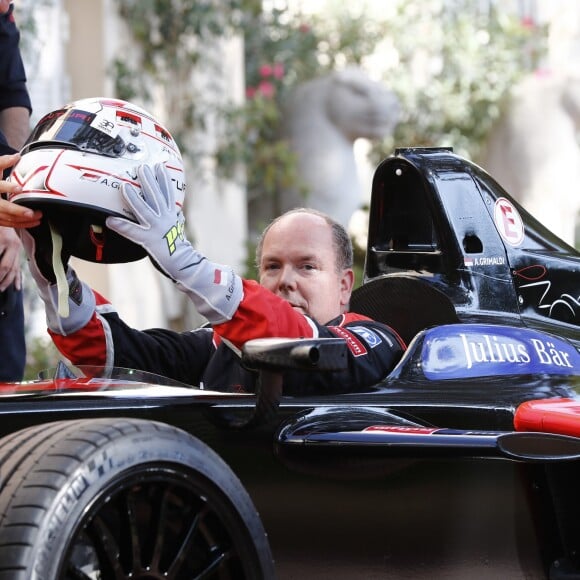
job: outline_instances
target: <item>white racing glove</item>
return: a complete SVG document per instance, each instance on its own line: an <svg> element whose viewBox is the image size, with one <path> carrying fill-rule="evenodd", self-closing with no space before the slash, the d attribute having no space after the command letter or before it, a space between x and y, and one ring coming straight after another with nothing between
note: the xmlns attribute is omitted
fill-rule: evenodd
<svg viewBox="0 0 580 580"><path fill-rule="evenodd" d="M43 219L42 223L34 228L18 230L20 234L27 257L29 268L45 306L47 325L50 330L61 335L67 335L76 331L85 326L89 321L94 313L96 304L95 297L90 287L79 280L74 271L68 264L69 257L62 246L62 238L58 232L53 229L47 220Z"/></svg>
<svg viewBox="0 0 580 580"><path fill-rule="evenodd" d="M129 184L123 184L121 189L124 199L135 215L137 223L124 218L114 217L107 218L106 224L112 230L143 247L160 270L176 283L179 288L189 296L198 311L212 324L218 324L230 320L236 311L243 296L242 279L229 267L213 263L192 247L185 235L184 217L181 208L176 205L170 179L163 164L157 164L154 171L148 166L138 167L138 179L141 185L141 192Z"/></svg>

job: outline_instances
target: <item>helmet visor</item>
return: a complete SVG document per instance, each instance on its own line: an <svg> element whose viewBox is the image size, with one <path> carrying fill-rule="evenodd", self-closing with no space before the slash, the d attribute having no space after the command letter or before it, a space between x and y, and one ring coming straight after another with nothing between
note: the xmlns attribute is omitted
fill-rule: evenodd
<svg viewBox="0 0 580 580"><path fill-rule="evenodd" d="M126 146L124 141L117 133L118 129L115 122L93 113L77 109L64 109L47 114L35 127L24 146L22 152L42 147L52 147L57 146L77 149L111 157L120 157L125 152Z"/></svg>

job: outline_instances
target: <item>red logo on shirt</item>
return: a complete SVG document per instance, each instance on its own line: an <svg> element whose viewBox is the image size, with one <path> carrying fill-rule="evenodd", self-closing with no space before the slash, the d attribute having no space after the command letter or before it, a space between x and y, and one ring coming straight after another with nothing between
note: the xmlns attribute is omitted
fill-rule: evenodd
<svg viewBox="0 0 580 580"><path fill-rule="evenodd" d="M365 347L361 341L353 334L344 328L336 326L329 326L330 331L334 333L337 337L345 339L347 343L349 349L355 357L366 355L367 351Z"/></svg>

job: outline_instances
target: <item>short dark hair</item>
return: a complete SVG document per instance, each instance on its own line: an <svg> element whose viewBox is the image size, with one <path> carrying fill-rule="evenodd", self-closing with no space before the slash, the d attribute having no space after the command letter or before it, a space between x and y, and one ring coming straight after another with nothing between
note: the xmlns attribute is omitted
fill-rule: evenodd
<svg viewBox="0 0 580 580"><path fill-rule="evenodd" d="M318 216L324 219L327 224L331 226L333 239L333 244L336 256L336 269L339 273L346 269L353 268L353 248L351 239L346 230L342 225L327 214L316 209L299 207L288 211L282 214L270 222L264 230L259 238L256 250L256 264L259 270L265 236L272 227L284 217L293 214L304 213Z"/></svg>

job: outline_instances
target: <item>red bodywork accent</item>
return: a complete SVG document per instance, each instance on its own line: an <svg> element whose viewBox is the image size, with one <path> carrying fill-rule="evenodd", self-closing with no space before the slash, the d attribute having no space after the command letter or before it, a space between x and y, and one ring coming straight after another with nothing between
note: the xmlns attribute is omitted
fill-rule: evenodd
<svg viewBox="0 0 580 580"><path fill-rule="evenodd" d="M568 398L552 398L550 399L533 400L525 402L518 406L514 418L514 426L517 431L536 431L580 437L580 401Z"/></svg>
<svg viewBox="0 0 580 580"><path fill-rule="evenodd" d="M406 426L397 426L377 425L367 427L362 430L364 432L391 433L416 434L421 435L429 435L435 433L440 429L436 428L420 427Z"/></svg>
<svg viewBox="0 0 580 580"><path fill-rule="evenodd" d="M102 390L106 387L110 389L110 381L103 379L96 379L89 377L74 378L50 379L32 382L14 383L0 383L0 395L13 394L20 394L43 393L68 391L91 392ZM126 384L120 383L118 387L127 387Z"/></svg>

